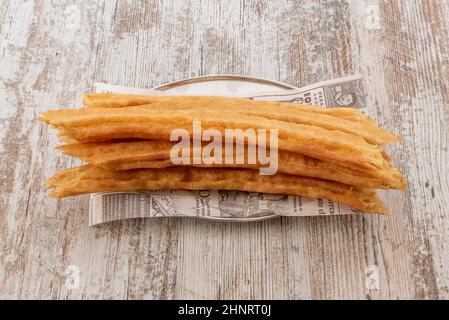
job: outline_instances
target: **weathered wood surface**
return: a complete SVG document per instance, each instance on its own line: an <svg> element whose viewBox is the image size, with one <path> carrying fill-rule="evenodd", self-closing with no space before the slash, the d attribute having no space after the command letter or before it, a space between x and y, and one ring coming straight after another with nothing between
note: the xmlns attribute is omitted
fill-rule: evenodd
<svg viewBox="0 0 449 320"><path fill-rule="evenodd" d="M195 298L284 298L291 299L358 298L449 298L449 135L449 1L375 1L137 1L30 1L0 0L0 187L0 298ZM389 205L395 213L392 217L356 216L321 218L289 218L249 224L229 224L179 219L126 221L93 228L87 226L87 197L59 200L48 199L42 187L44 180L56 171L76 164L74 160L54 152L54 133L33 120L39 112L54 106L79 106L83 92L90 89L95 81L142 87L150 87L186 77L209 74L237 74L264 77L298 85L359 72L366 76L380 125L405 136L405 141L390 148L394 161L408 176L409 188L406 192L388 192ZM80 272L80 288L71 284L78 267Z"/></svg>

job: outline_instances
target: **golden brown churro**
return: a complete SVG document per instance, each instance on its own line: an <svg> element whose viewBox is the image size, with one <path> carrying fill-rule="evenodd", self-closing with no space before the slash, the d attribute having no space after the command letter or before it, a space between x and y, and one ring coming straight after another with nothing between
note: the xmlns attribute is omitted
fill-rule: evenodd
<svg viewBox="0 0 449 320"><path fill-rule="evenodd" d="M376 213L389 213L375 193L368 188L403 189L406 185L404 176L389 163L389 156L379 147L402 139L378 127L371 119L355 109L347 108L326 109L319 107L289 103L256 101L247 99L212 97L164 96L150 96L102 93L85 95L84 102L88 108L45 111L39 120L49 124L58 130L58 138L64 145L58 148L65 153L80 159L90 164L57 173L46 182L46 187L53 190L52 197L63 197L93 192L149 189L228 190L285 194L334 200L351 206L362 211ZM228 156L219 152L213 154L201 153L211 140L201 135L207 130L218 134L220 140L212 139L221 147L230 143L232 147L243 146L248 148L239 149L244 155L236 162L237 154L232 154L230 163ZM249 147L257 148L257 161L263 150L276 155L276 174L263 175L258 171L266 168L267 162L249 161ZM171 141L173 132L180 129L187 135L187 154L181 152L180 163L172 160L174 147L181 136L174 135L176 142ZM237 131L244 134L239 143L235 135ZM233 135L231 141L226 140L230 129ZM267 140L266 145L258 139L265 136ZM269 140L274 131L276 140ZM192 161L200 156L201 162Z"/></svg>
<svg viewBox="0 0 449 320"><path fill-rule="evenodd" d="M272 101L264 101L236 98L230 98L207 96L152 96L125 94L107 93L90 93L85 95L83 102L88 107L105 107L110 108L128 106L137 106L160 103L161 104L178 105L182 106L186 109L193 109L193 107L203 107L207 108L222 107L230 107L237 106L243 110L244 109L253 106L265 108L266 107L270 108L274 111L279 108L285 108L293 113L301 111L310 112L317 114L325 114L334 116L343 119L375 125L372 119L353 108L330 108L330 109L309 105Z"/></svg>
<svg viewBox="0 0 449 320"><path fill-rule="evenodd" d="M46 187L54 189L51 196L57 198L101 191L117 191L146 189L151 190L163 189L214 190L237 190L278 194L286 194L317 198L324 198L337 201L362 211L375 213L388 214L388 211L373 191L330 181L280 174L269 176L260 176L256 170L236 169L209 169L189 167L173 167L162 170L156 169L142 169L123 171L110 171L91 165L70 169L57 174L47 182Z"/></svg>
<svg viewBox="0 0 449 320"><path fill-rule="evenodd" d="M224 129L278 129L279 135L279 149L303 154L315 158L330 161L339 161L341 165L351 168L356 168L362 171L373 171L385 167L385 160L380 149L376 146L368 143L360 137L336 130L329 130L314 126L296 124L236 113L225 113L213 111L207 112L195 110L171 110L155 111L148 108L136 107L127 108L87 108L75 110L60 110L44 112L42 120L58 128L64 129L64 135L81 142L107 141L113 139L152 139L169 140L172 132L178 128L185 128L193 137L192 126L193 121L200 121L203 129L214 128L224 133Z"/></svg>
<svg viewBox="0 0 449 320"><path fill-rule="evenodd" d="M164 168L173 166L170 157L170 152L175 142L156 140L146 140L144 141L106 142L73 144L60 146L58 149L69 155L76 157L84 161L109 170L115 171L146 168ZM324 179L361 187L391 189L403 189L405 185L403 176L395 169L390 166L383 171L377 171L370 175L363 172L340 166L336 163L319 160L293 152L281 151L278 156L279 166L278 172L286 174ZM225 164L223 153L221 164L194 164L192 160L194 152L192 151L186 165L201 167L221 167L259 169L261 164L250 165L245 154L245 164Z"/></svg>
<svg viewBox="0 0 449 320"><path fill-rule="evenodd" d="M125 95L126 96L118 95L116 100L114 94L106 100L96 98L96 94L85 95L85 104L95 107L127 107L134 106L147 107L153 110L198 110L228 112L239 112L245 114L293 123L317 126L325 129L334 130L338 130L363 137L368 143L383 145L401 140L403 138L394 135L374 125L370 122L350 120L329 114L324 113L317 115L317 112L310 111L310 105L306 108L302 105L297 105L290 103L274 103L259 102L242 99L237 100L228 98L194 97L184 97L182 100L177 97L152 97ZM357 114L356 109L350 109L350 113L353 115ZM356 117L365 119L360 112Z"/></svg>

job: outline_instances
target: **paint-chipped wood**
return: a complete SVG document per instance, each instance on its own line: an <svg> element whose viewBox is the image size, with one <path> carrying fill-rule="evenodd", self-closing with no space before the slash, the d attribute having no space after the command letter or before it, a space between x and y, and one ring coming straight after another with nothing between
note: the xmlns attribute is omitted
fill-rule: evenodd
<svg viewBox="0 0 449 320"><path fill-rule="evenodd" d="M0 9L0 298L89 298L150 299L263 298L312 299L339 298L375 299L384 298L449 298L449 109L449 2L436 0L422 1L397 0L333 1L124 1L24 1L2 0ZM82 94L98 81L130 86L149 87L192 76L211 74L235 74L265 77L298 86L359 72L365 75L379 125L405 137L404 142L389 147L393 160L408 176L409 189L404 192L387 192L388 202L394 214L390 217L364 216L289 218L248 224L216 223L195 220L165 219L124 221L90 229L87 224L87 196L58 200L48 199L41 185L54 171L78 164L75 160L54 151L55 136L47 127L33 121L41 111L51 108L80 106ZM73 281L79 269L79 287Z"/></svg>

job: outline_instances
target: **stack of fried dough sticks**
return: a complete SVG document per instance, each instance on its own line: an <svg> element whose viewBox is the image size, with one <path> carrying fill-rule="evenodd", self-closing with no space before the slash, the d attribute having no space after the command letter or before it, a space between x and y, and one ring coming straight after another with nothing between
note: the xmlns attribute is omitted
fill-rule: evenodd
<svg viewBox="0 0 449 320"><path fill-rule="evenodd" d="M47 181L46 187L53 189L51 196L62 197L102 191L118 191L146 189L233 190L295 195L334 200L365 212L386 214L388 211L372 189L405 189L404 176L390 164L388 156L381 148L385 145L402 139L381 129L367 116L352 108L327 108L289 103L255 101L246 99L196 96L150 96L100 93L84 95L84 108L56 110L44 112L39 120L49 124L60 131L58 136L63 145L57 148L66 154L79 158L89 164L59 172ZM202 129L278 129L278 172L273 175L259 175L259 164L202 164L174 165L170 159L170 150L176 142L169 141L173 129L184 128L191 131L193 121L201 121Z"/></svg>

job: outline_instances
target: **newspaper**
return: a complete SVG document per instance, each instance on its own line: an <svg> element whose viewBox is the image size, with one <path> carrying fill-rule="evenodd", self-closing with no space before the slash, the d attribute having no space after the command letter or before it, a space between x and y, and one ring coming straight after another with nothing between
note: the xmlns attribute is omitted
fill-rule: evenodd
<svg viewBox="0 0 449 320"><path fill-rule="evenodd" d="M311 216L351 214L357 211L339 203L325 199L316 199L294 196L265 194L236 191L224 191L206 190L198 191L176 190L155 191L104 192L92 194L90 198L89 219L90 226L117 220L136 218L184 216L217 220L250 221L272 218L278 216ZM298 89L267 92L263 92L249 96L240 94L236 96L252 99L272 101L286 101L296 103L311 104L326 107L337 107L341 106L357 108L364 112L368 112L367 103L367 97L361 76L350 76L318 83ZM167 94L162 91L124 87L102 83L95 83L95 92L113 92L158 95Z"/></svg>

